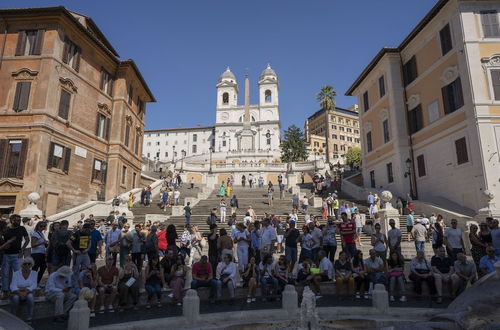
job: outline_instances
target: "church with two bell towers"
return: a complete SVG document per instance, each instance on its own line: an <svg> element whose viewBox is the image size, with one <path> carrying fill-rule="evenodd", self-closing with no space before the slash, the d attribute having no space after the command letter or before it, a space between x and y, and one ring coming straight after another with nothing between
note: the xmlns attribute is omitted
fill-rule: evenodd
<svg viewBox="0 0 500 330"><path fill-rule="evenodd" d="M277 76L272 67L269 64L261 74L258 82L259 104L249 104L250 93L248 75L245 79L245 98L243 106L238 104L239 85L235 76L228 67L221 75L217 84L216 121L214 132L214 148L216 152L241 151L279 151L280 143L280 131L279 100L278 96L279 84ZM247 130L247 137L252 132L253 137L252 141L248 138L242 146L241 139L242 130Z"/></svg>
<svg viewBox="0 0 500 330"><path fill-rule="evenodd" d="M261 162L272 163L280 161L280 145L279 82L276 74L269 64L259 76L258 85L259 104L250 104L250 85L248 76L245 77L243 90L244 94L244 104L238 104L238 99L240 88L238 81L229 67L221 74L216 85L216 117L214 126L198 126L194 127L146 130L143 149L143 157L155 162L172 162L182 159L197 162L206 162L210 153L214 161L218 163L224 162L230 164L241 162Z"/></svg>

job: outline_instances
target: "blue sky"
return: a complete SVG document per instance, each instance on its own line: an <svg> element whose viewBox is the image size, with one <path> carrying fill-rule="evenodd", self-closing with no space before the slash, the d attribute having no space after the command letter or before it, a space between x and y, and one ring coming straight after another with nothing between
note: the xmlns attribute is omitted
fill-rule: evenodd
<svg viewBox="0 0 500 330"><path fill-rule="evenodd" d="M215 83L228 64L241 84L239 102L243 103L243 85L245 70L249 71L252 104L257 102L257 78L269 61L277 73L280 84L280 112L283 129L292 124L302 127L306 118L319 108L314 96L323 85L333 85L337 92L337 106L348 107L356 102L354 98L343 96L346 90L378 51L385 46L397 46L438 0L311 0L307 1L287 0L212 0L152 1L110 0L102 1L2 0L0 6L4 8L51 6L63 5L70 9L92 17L123 59L134 58L158 102L148 105L146 129L212 125L215 121Z"/></svg>

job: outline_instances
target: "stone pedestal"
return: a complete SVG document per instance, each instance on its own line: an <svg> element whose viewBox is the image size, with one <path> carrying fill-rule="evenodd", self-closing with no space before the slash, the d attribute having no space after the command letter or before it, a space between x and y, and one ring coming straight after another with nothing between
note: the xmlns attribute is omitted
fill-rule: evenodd
<svg viewBox="0 0 500 330"><path fill-rule="evenodd" d="M289 315L294 316L297 314L298 310L298 295L296 290L294 286L292 285L286 285L284 290L282 294L282 307Z"/></svg>
<svg viewBox="0 0 500 330"><path fill-rule="evenodd" d="M287 173L286 177L287 179L287 187L288 189L292 188L293 190L293 187L297 186L297 182L298 178L297 179L297 174Z"/></svg>
<svg viewBox="0 0 500 330"><path fill-rule="evenodd" d="M477 214L474 218L478 224L485 221L487 217L500 218L500 210L498 209L493 201L494 197L495 197L493 193L487 190L483 192L486 197L488 201L488 205L484 208L480 209Z"/></svg>
<svg viewBox="0 0 500 330"><path fill-rule="evenodd" d="M207 174L206 179L206 184L207 188L214 189L216 184L217 184L216 179L216 175L212 174Z"/></svg>
<svg viewBox="0 0 500 330"><path fill-rule="evenodd" d="M68 329L75 330L89 330L90 311L87 301L83 299L79 299L74 303L73 307L70 311L69 314Z"/></svg>
<svg viewBox="0 0 500 330"><path fill-rule="evenodd" d="M31 192L27 197L29 204L26 208L20 211L19 214L22 218L26 217L31 218L37 216L41 217L43 213L41 210L39 210L36 204L40 198L39 194L35 192Z"/></svg>
<svg viewBox="0 0 500 330"><path fill-rule="evenodd" d="M399 228L399 214L398 210L393 207L391 203L392 198L392 194L388 191L383 191L381 194L381 198L385 205L384 209L379 210L380 221L381 227L381 232L387 235L388 230L390 230L389 221L390 219L394 219L395 221L396 228Z"/></svg>
<svg viewBox="0 0 500 330"><path fill-rule="evenodd" d="M310 202L311 206L315 208L322 207L322 199L323 198L314 196L310 198Z"/></svg>
<svg viewBox="0 0 500 330"><path fill-rule="evenodd" d="M384 285L382 284L376 284L374 289L372 292L372 306L378 310L381 314L384 314L388 312L389 306L388 292L386 290Z"/></svg>
<svg viewBox="0 0 500 330"><path fill-rule="evenodd" d="M296 185L291 187L291 192L292 194L296 194L300 197L302 197L301 194L301 190L299 186Z"/></svg>
<svg viewBox="0 0 500 330"><path fill-rule="evenodd" d="M114 207L114 211L118 211L121 216L124 212L125 213L127 218L132 219L133 219L133 212L128 209L128 195L126 192L125 194L119 195L118 198L120 202L119 206Z"/></svg>
<svg viewBox="0 0 500 330"><path fill-rule="evenodd" d="M189 202L191 207L194 207L199 201L199 199L194 197L186 197L184 200L184 205L187 205L188 201Z"/></svg>
<svg viewBox="0 0 500 330"><path fill-rule="evenodd" d="M185 296L183 299L183 315L189 323L193 323L199 320L200 312L200 300L196 290L188 289Z"/></svg>

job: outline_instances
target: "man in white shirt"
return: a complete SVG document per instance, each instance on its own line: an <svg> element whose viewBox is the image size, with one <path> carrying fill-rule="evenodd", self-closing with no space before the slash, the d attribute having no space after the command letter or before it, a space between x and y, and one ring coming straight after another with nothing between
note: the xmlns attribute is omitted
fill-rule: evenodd
<svg viewBox="0 0 500 330"><path fill-rule="evenodd" d="M334 272L334 267L332 263L326 255L325 251L321 250L322 251L319 251L320 264L319 265L320 271L319 275L321 276L321 281L331 281L333 280Z"/></svg>
<svg viewBox="0 0 500 330"><path fill-rule="evenodd" d="M458 225L457 219L451 219L451 227L446 228L444 235L444 243L447 249L448 254L453 261L457 261L457 254L464 251L464 245L462 237L462 231L457 227L457 223Z"/></svg>
<svg viewBox="0 0 500 330"><path fill-rule="evenodd" d="M391 228L388 232L388 237L389 249L391 254L395 251L401 254L401 242L402 234L400 229L396 228L394 219L389 219L389 224Z"/></svg>
<svg viewBox="0 0 500 330"><path fill-rule="evenodd" d="M175 205L178 205L180 201L180 191L177 189L176 188L173 194L174 202Z"/></svg>
<svg viewBox="0 0 500 330"><path fill-rule="evenodd" d="M260 249L261 255L261 260L263 260L264 256L267 254L272 254L274 250L274 245L277 241L277 237L275 229L270 225L270 220L266 217L262 222Z"/></svg>
<svg viewBox="0 0 500 330"><path fill-rule="evenodd" d="M373 192L369 192L369 194L367 198L367 201L369 206L373 204L375 200L375 196L371 193Z"/></svg>
<svg viewBox="0 0 500 330"><path fill-rule="evenodd" d="M321 230L322 229L317 228L313 222L309 222L307 225L309 228L312 237L313 243L311 251L312 256L312 260L316 263L320 260L318 254L322 245L323 234Z"/></svg>
<svg viewBox="0 0 500 330"><path fill-rule="evenodd" d="M415 224L411 232L411 236L414 238L416 251L425 251L425 243L427 239L428 235L427 229L421 224L420 219L417 219Z"/></svg>
<svg viewBox="0 0 500 330"><path fill-rule="evenodd" d="M62 266L55 272L49 275L45 289L45 296L47 300L55 304L55 322L64 322L65 319L64 315L70 310L77 298L77 296L72 292L71 277L73 273L69 266Z"/></svg>

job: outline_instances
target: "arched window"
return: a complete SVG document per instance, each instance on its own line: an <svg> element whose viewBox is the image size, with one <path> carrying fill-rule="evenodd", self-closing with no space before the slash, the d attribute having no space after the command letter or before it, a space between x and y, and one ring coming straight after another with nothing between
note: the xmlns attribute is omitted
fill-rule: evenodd
<svg viewBox="0 0 500 330"><path fill-rule="evenodd" d="M223 92L222 99L222 103L224 104L228 104L229 102L229 93L225 92L224 94Z"/></svg>
<svg viewBox="0 0 500 330"><path fill-rule="evenodd" d="M266 90L265 93L265 101L266 103L270 103L272 100L272 95L270 90Z"/></svg>
<svg viewBox="0 0 500 330"><path fill-rule="evenodd" d="M266 141L267 145L271 145L271 135L269 129L266 134Z"/></svg>

